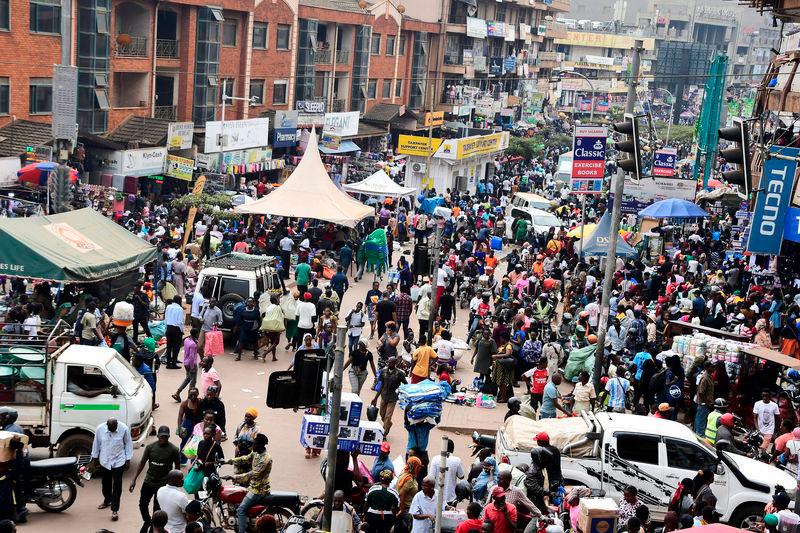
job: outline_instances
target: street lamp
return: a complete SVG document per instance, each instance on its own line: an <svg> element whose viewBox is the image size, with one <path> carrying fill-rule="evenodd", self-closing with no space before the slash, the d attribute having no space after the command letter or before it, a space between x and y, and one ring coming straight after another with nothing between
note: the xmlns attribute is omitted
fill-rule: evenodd
<svg viewBox="0 0 800 533"><path fill-rule="evenodd" d="M585 80L589 84L591 92L590 122L593 123L595 102L595 90L593 85L590 79L584 75L575 71L553 70L553 76L558 79L561 79L562 77L566 77L566 74L572 74L581 78ZM576 92L576 98L577 96L577 90Z"/></svg>

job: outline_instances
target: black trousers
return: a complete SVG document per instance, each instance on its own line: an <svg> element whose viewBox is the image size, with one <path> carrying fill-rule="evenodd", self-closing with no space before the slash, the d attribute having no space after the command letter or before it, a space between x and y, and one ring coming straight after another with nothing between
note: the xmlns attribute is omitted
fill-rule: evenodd
<svg viewBox="0 0 800 533"><path fill-rule="evenodd" d="M151 524L151 516L149 511L150 501L153 500L153 512L154 512L160 509L156 496L157 491L160 487L151 485L147 483L142 483L140 491L139 506L140 513L143 521L143 524L140 530L140 533L146 533L150 530Z"/></svg>
<svg viewBox="0 0 800 533"><path fill-rule="evenodd" d="M394 525L395 521L395 515L390 511L382 515L375 513L366 513L365 519L369 527L369 533L389 533Z"/></svg>
<svg viewBox="0 0 800 533"><path fill-rule="evenodd" d="M139 327L140 325L143 329L143 332L150 338L151 334L148 324L148 316L141 316L139 317L134 317L133 328L133 333L134 341L138 343Z"/></svg>
<svg viewBox="0 0 800 533"><path fill-rule="evenodd" d="M167 326L166 331L167 345L165 357L166 356L167 365L172 366L176 365L180 348L183 333L182 328L175 326Z"/></svg>
<svg viewBox="0 0 800 533"><path fill-rule="evenodd" d="M124 465L116 468L108 469L104 467L100 468L102 479L102 491L104 502L110 504L112 512L118 512L120 507L120 502L122 491L122 481L124 470Z"/></svg>

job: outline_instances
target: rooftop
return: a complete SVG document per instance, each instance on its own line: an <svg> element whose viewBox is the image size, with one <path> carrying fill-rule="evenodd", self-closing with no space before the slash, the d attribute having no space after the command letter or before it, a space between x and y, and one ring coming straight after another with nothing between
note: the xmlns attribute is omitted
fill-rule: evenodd
<svg viewBox="0 0 800 533"><path fill-rule="evenodd" d="M115 130L107 135L107 139L128 145L137 144L141 147L160 146L164 146L168 130L169 121L147 117L133 116L129 116L126 120L121 123Z"/></svg>
<svg viewBox="0 0 800 533"><path fill-rule="evenodd" d="M24 153L27 147L32 146L48 145L53 143L52 126L48 123L36 122L24 120L16 120L0 129L0 157L17 156Z"/></svg>

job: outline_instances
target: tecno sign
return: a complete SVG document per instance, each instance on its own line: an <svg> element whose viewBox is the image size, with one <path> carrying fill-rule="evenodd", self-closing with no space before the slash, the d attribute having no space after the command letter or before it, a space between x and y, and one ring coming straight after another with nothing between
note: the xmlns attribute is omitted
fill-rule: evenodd
<svg viewBox="0 0 800 533"><path fill-rule="evenodd" d="M777 221L781 210L781 206L784 195L784 181L787 173L787 169L783 168L772 173L767 179L766 187L763 193L765 197L764 199L763 216L759 223L758 229L762 235L773 236L776 232L778 228ZM783 225L781 221L781 230Z"/></svg>
<svg viewBox="0 0 800 533"><path fill-rule="evenodd" d="M750 236L746 250L752 253L775 255L779 254L783 237L786 215L790 200L797 168L796 158L800 155L800 149L794 148L770 146L770 156L779 154L788 158L768 157L764 163L761 182L760 191L757 196L751 224Z"/></svg>

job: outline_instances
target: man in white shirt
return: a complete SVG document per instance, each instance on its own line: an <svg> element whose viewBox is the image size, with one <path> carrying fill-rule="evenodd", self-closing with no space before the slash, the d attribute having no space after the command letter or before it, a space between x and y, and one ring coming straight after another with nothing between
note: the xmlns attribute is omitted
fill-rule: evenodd
<svg viewBox="0 0 800 533"><path fill-rule="evenodd" d="M763 442L760 448L768 449L774 435L776 426L778 426L779 412L778 404L772 401L771 392L765 389L762 393L762 399L754 404L753 412L756 417L757 427L763 438Z"/></svg>
<svg viewBox="0 0 800 533"><path fill-rule="evenodd" d="M206 303L206 299L201 290L196 290L192 296L191 309L190 315L192 328L200 329L202 325L202 319L201 315Z"/></svg>
<svg viewBox="0 0 800 533"><path fill-rule="evenodd" d="M122 489L122 480L123 472L129 468L133 453L132 444L129 428L123 423L118 422L116 418L109 418L106 423L99 425L96 429L91 453L92 463L95 467L99 466L102 477L102 487L103 501L97 509L104 509L110 507L112 512L112 521L118 520L118 514Z"/></svg>
<svg viewBox="0 0 800 533"><path fill-rule="evenodd" d="M436 513L436 499L435 482L434 478L429 476L424 479L422 483L422 489L413 497L409 512L412 516L413 522L411 533L430 533L434 528Z"/></svg>
<svg viewBox="0 0 800 533"><path fill-rule="evenodd" d="M589 326L596 331L598 323L600 310L600 306L596 300L594 300L585 306L585 312L589 313L588 322Z"/></svg>
<svg viewBox="0 0 800 533"><path fill-rule="evenodd" d="M183 533L187 525L185 514L185 509L189 502L187 495L182 489L184 478L183 473L179 470L171 470L167 476L167 484L157 490L157 499L160 509L167 513L168 521L165 529L169 533Z"/></svg>
<svg viewBox="0 0 800 533"><path fill-rule="evenodd" d="M165 308L165 318L166 330L165 335L167 340L166 355L166 369L178 369L177 360L182 341L185 318L185 314L184 309L181 303L181 296L175 295L171 303Z"/></svg>
<svg viewBox="0 0 800 533"><path fill-rule="evenodd" d="M294 245L294 241L287 233L279 242L281 262L281 267L283 271L283 275L288 279L291 262L291 253Z"/></svg>
<svg viewBox="0 0 800 533"><path fill-rule="evenodd" d="M297 303L296 308L296 316L298 319L298 335L301 339L307 332L313 336L314 336L314 320L316 316L316 307L312 301L312 295L309 291L303 294L303 301Z"/></svg>
<svg viewBox="0 0 800 533"><path fill-rule="evenodd" d="M454 442L448 438L447 450L449 451L445 463L445 478L443 492L444 490L444 501L449 504L455 502L456 498L456 485L459 479L463 479L465 474L462 461L459 457L452 455L454 450ZM428 476L434 479L438 478L441 461L441 454L437 454L431 459L428 469Z"/></svg>

